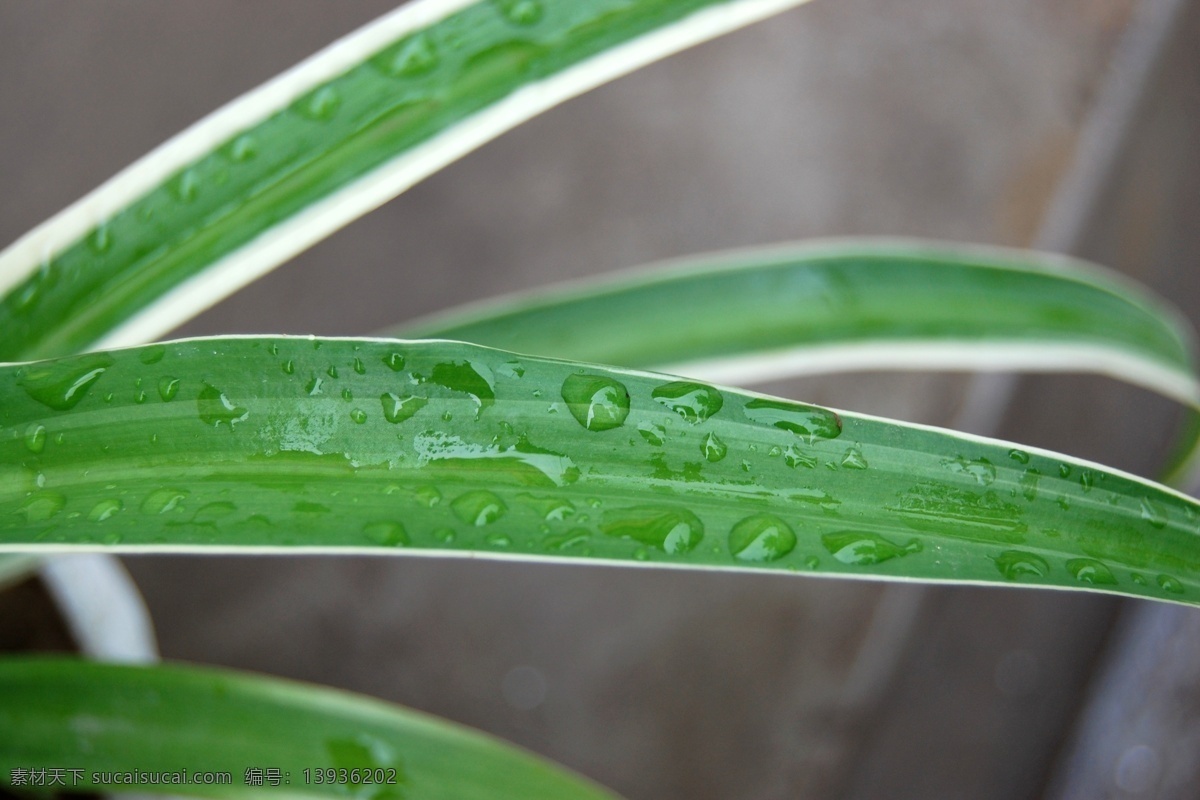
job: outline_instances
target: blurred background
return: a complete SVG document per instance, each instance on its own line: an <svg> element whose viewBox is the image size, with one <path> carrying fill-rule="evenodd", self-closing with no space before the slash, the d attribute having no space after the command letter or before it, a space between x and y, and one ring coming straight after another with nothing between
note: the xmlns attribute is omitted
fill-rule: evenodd
<svg viewBox="0 0 1200 800"><path fill-rule="evenodd" d="M162 656L316 681L396 701L490 731L585 773L631 798L1200 798L1200 612L1081 594L967 587L934 589L799 578L415 559L141 557L124 559L155 618ZM255 333L362 334L464 301L707 250L838 235L918 236L1068 251L1115 267L1153 286L1200 320L1200 3L1193 0L821 0L667 60L558 108L485 147L181 328L178 334ZM147 0L0 0L0 245L8 243L189 123L393 6L389 0L183 0L169 4ZM772 385L769 390L838 407L984 431L1153 476L1179 420L1172 404L1099 378L1037 377L1011 384L952 375L874 373ZM0 594L0 648L25 650L62 644L32 622L47 603L33 580Z"/></svg>

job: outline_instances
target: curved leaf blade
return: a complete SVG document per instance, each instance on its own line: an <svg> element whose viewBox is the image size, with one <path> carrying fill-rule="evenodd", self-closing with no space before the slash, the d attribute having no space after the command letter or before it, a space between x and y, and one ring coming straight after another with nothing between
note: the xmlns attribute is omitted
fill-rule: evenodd
<svg viewBox="0 0 1200 800"><path fill-rule="evenodd" d="M490 139L562 101L669 54L805 1L791 0L542 0L536 2L425 0L408 5L353 34L185 131L1 253L0 359L32 358L149 341Z"/></svg>
<svg viewBox="0 0 1200 800"><path fill-rule="evenodd" d="M1195 501L1162 486L1085 461L987 439L810 406L659 375L512 354L457 342L290 338L199 339L0 368L0 551L76 550L236 552L356 552L477 556L791 572L888 579L1033 585L1105 591L1191 603L1200 602L1200 554Z"/></svg>
<svg viewBox="0 0 1200 800"><path fill-rule="evenodd" d="M795 375L866 369L928 369L1094 371L1152 389L1187 405L1200 404L1200 388L1194 370L1194 333L1184 317L1168 303L1118 275L1091 264L1056 255L920 241L854 239L758 249L684 259L606 279L521 294L450 311L387 331L399 337L456 339L512 351L566 359L654 369L732 385Z"/></svg>
<svg viewBox="0 0 1200 800"><path fill-rule="evenodd" d="M225 670L177 666L122 666L64 659L0 658L0 782L21 790L33 785L17 783L32 768L61 767L63 783L69 791L154 791L222 798L274 797L399 799L408 798L610 799L615 795L533 755L481 733L404 708L348 693Z"/></svg>

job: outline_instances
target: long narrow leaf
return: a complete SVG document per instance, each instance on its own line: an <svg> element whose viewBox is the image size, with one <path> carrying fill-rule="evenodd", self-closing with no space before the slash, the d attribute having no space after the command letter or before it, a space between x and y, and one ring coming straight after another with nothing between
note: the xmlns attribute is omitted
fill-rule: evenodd
<svg viewBox="0 0 1200 800"><path fill-rule="evenodd" d="M681 260L606 279L501 298L392 329L387 334L407 338L447 338L543 356L661 370L717 382L738 384L793 375L868 369L929 369L1095 371L1149 388L1185 404L1200 403L1200 392L1193 366L1194 334L1184 318L1169 304L1122 277L1085 262L1048 254L907 240L856 239L742 251Z"/></svg>
<svg viewBox="0 0 1200 800"><path fill-rule="evenodd" d="M374 800L571 799L588 800L614 797L601 788L518 749L471 730L380 701L331 690L221 670L167 666L145 667L117 666L62 659L0 659L0 784L28 792L143 791L225 798L276 797Z"/></svg>
<svg viewBox="0 0 1200 800"><path fill-rule="evenodd" d="M493 556L959 582L1013 583L1106 591L1192 603L1200 601L1200 543L1196 529L1197 502L1164 487L1087 462L971 436L809 406L657 375L523 356L455 342L286 338L201 339L0 368L0 551L48 551L107 548L125 552L359 552Z"/></svg>
<svg viewBox="0 0 1200 800"><path fill-rule="evenodd" d="M671 53L800 3L804 0L418 0L364 28L187 130L0 254L0 359L33 358L151 340L455 159L557 103Z"/></svg>

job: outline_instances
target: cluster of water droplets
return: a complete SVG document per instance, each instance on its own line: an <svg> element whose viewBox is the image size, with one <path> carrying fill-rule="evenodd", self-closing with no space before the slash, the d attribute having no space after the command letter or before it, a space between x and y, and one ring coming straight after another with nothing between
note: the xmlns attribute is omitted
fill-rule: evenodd
<svg viewBox="0 0 1200 800"><path fill-rule="evenodd" d="M231 390L220 377L199 377L161 345L136 350L136 377L119 389L114 355L98 354L20 367L15 384L46 413L18 430L29 473L17 512L28 525L88 521L109 544L121 541L121 520L135 513L161 520L157 542L169 538L171 525L213 538L223 530L256 531L276 544L294 522L300 532L336 526L340 507L358 516L361 542L369 546L472 548L583 556L755 564L779 562L792 569L866 568L923 554L937 565L957 543L984 555L1002 579L1017 582L1062 582L1171 595L1187 594L1185 584L1173 575L1127 563L1088 541L1028 522L1023 506L1116 503L1109 475L1013 450L1006 455L942 457L943 482L926 477L898 492L884 510L918 535L906 537L872 523L855 527L821 475L838 473L838 486L870 485L877 455L860 441L844 441L842 419L827 409L766 398L729 397L713 387L687 380L647 381L599 371L561 368L557 393L547 392L548 367L536 364L537 379L524 380L531 365L512 358L476 357L459 347L440 359L430 350L339 342L323 352L321 339L243 345L266 350L276 366L261 380L268 394L304 399L306 412L278 427L267 404L241 376ZM93 408L143 405L153 419L155 402L191 414L199 428L186 436L220 436L197 451L219 454L225 445L266 458L311 456L320 470L341 469L326 502L311 498L255 509L255 489L158 486L138 493L102 484L85 507L76 507L47 479L41 464L72 435L71 426L55 427L58 415L76 411L86 401ZM1166 530L1179 510L1161 499L1143 496L1128 524L1144 526L1143 537ZM632 503L603 482L620 472L652 478L655 488ZM538 443L538 435L573 444L568 454ZM707 502L722 493L772 501ZM578 484L585 475L597 490L581 503ZM520 430L530 413L559 417ZM384 480L352 485L361 475L377 475ZM374 458L373 451L396 451L392 460ZM181 423L163 431L180 441ZM630 445L642 454L630 462Z"/></svg>

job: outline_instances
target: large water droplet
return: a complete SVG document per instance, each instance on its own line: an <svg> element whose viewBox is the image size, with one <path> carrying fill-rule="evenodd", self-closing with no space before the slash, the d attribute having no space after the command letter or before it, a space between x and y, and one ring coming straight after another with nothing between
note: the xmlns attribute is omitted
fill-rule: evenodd
<svg viewBox="0 0 1200 800"><path fill-rule="evenodd" d="M1014 550L1008 550L993 558L997 568L1007 580L1020 580L1024 578L1039 578L1044 577L1049 573L1050 567L1045 560L1035 554Z"/></svg>
<svg viewBox="0 0 1200 800"><path fill-rule="evenodd" d="M111 356L103 353L96 353L60 361L41 362L22 368L18 374L18 382L31 398L54 410L65 411L76 407L101 376L114 362Z"/></svg>
<svg viewBox="0 0 1200 800"><path fill-rule="evenodd" d="M412 78L427 74L437 67L439 59L435 46L429 36L424 33L417 33L382 52L371 61L388 76L399 78Z"/></svg>
<svg viewBox="0 0 1200 800"><path fill-rule="evenodd" d="M1066 568L1077 581L1094 585L1116 585L1118 581L1108 567L1103 563L1094 559L1084 558L1067 560Z"/></svg>
<svg viewBox="0 0 1200 800"><path fill-rule="evenodd" d="M727 451L727 447L722 440L717 437L715 433L709 433L705 438L701 445L701 451L704 455L707 461L715 463L726 457Z"/></svg>
<svg viewBox="0 0 1200 800"><path fill-rule="evenodd" d="M920 542L914 539L901 546L877 534L855 531L847 531L822 535L822 543L835 559L845 564L855 566L869 566L914 553L921 552L922 548Z"/></svg>
<svg viewBox="0 0 1200 800"><path fill-rule="evenodd" d="M1183 594L1185 590L1183 584L1177 579L1169 575L1163 574L1159 574L1156 579L1160 588L1167 592L1174 594Z"/></svg>
<svg viewBox="0 0 1200 800"><path fill-rule="evenodd" d="M486 490L476 490L464 493L451 502L451 507L457 517L465 523L476 526L482 526L492 523L504 515L507 510L505 503L493 492Z"/></svg>
<svg viewBox="0 0 1200 800"><path fill-rule="evenodd" d="M542 19L544 11L541 3L536 0L493 0L506 19L514 24L521 26L527 26L535 24Z"/></svg>
<svg viewBox="0 0 1200 800"><path fill-rule="evenodd" d="M176 395L178 391L180 383L179 379L167 376L160 379L158 383L158 392L161 399L165 402L171 401Z"/></svg>
<svg viewBox="0 0 1200 800"><path fill-rule="evenodd" d="M662 446L666 439L666 432L663 427L651 422L647 421L639 424L638 429L640 436L654 446Z"/></svg>
<svg viewBox="0 0 1200 800"><path fill-rule="evenodd" d="M25 429L24 440L25 446L31 453L38 454L42 453L45 447L46 439L46 428L42 425L38 423L32 423Z"/></svg>
<svg viewBox="0 0 1200 800"><path fill-rule="evenodd" d="M139 362L148 365L152 365L158 363L164 358L167 348L163 345L150 345L141 349L138 355Z"/></svg>
<svg viewBox="0 0 1200 800"><path fill-rule="evenodd" d="M611 378L583 373L576 373L567 377L562 386L561 395L568 405L568 409L580 425L591 431L604 431L620 427L628 415L630 407L630 398L625 386Z"/></svg>
<svg viewBox="0 0 1200 800"><path fill-rule="evenodd" d="M836 413L819 407L760 398L749 400L744 409L745 416L756 423L774 426L806 438L811 442L816 439L832 439L841 435L842 425L840 418Z"/></svg>
<svg viewBox="0 0 1200 800"><path fill-rule="evenodd" d="M730 551L734 557L740 560L752 562L769 562L777 560L789 554L796 546L797 540L792 528L780 518L770 514L758 514L744 519L735 524L731 530L728 539Z"/></svg>
<svg viewBox="0 0 1200 800"><path fill-rule="evenodd" d="M546 497L523 494L517 498L531 507L546 521L562 521L575 514L575 506L569 501L554 497Z"/></svg>
<svg viewBox="0 0 1200 800"><path fill-rule="evenodd" d="M247 134L240 136L233 140L229 147L229 154L231 159L236 162L245 162L254 158L258 152L258 146L253 136Z"/></svg>
<svg viewBox="0 0 1200 800"><path fill-rule="evenodd" d="M244 420L248 417L249 413L247 409L236 405L229 400L224 393L209 384L205 384L198 395L197 402L199 417L205 423L217 427L224 423L232 429L235 424Z"/></svg>
<svg viewBox="0 0 1200 800"><path fill-rule="evenodd" d="M694 425L704 421L717 413L723 407L723 397L717 390L711 387L688 381L676 381L659 386L652 391L652 398L681 417L687 422Z"/></svg>
<svg viewBox="0 0 1200 800"><path fill-rule="evenodd" d="M402 546L407 546L410 542L408 535L403 525L393 521L379 521L366 524L363 529L364 535L370 540L378 544L391 547Z"/></svg>
<svg viewBox="0 0 1200 800"><path fill-rule="evenodd" d="M392 352L383 358L383 363L389 367L392 370L397 372L403 370L405 365L405 359L403 355L397 352Z"/></svg>
<svg viewBox="0 0 1200 800"><path fill-rule="evenodd" d="M606 535L633 540L656 548L670 555L679 555L692 551L704 538L704 529L702 523L693 513L684 509L653 507L637 507L606 513L600 528Z"/></svg>
<svg viewBox="0 0 1200 800"><path fill-rule="evenodd" d="M327 121L333 118L341 104L341 99L336 89L330 86L323 86L296 101L293 107L298 114L314 121Z"/></svg>
<svg viewBox="0 0 1200 800"><path fill-rule="evenodd" d="M102 522L109 519L124 508L123 502L115 497L97 502L88 514L88 519L93 522Z"/></svg>
<svg viewBox="0 0 1200 800"><path fill-rule="evenodd" d="M163 514L175 510L190 492L182 489L164 488L153 491L146 497L141 506L141 512L149 514Z"/></svg>
<svg viewBox="0 0 1200 800"><path fill-rule="evenodd" d="M994 466L988 459L984 458L969 460L962 456L952 459L946 459L941 464L950 472L970 477L980 486L989 486L996 480L996 470Z"/></svg>
<svg viewBox="0 0 1200 800"><path fill-rule="evenodd" d="M443 362L434 366L429 381L455 391L467 394L473 398L478 410L491 405L495 398L495 380L490 370L485 364L468 361Z"/></svg>
<svg viewBox="0 0 1200 800"><path fill-rule="evenodd" d="M784 459L786 464L790 467L795 468L801 466L808 468L813 468L817 466L818 461L817 457L806 452L794 445L789 445L784 452Z"/></svg>
<svg viewBox="0 0 1200 800"><path fill-rule="evenodd" d="M843 468L860 470L864 470L869 467L868 463L862 453L860 445L856 444L846 450L840 462Z"/></svg>
<svg viewBox="0 0 1200 800"><path fill-rule="evenodd" d="M1161 529L1165 527L1168 521L1166 513L1158 504L1148 498L1142 498L1140 505L1140 511L1141 519L1149 523L1152 527Z"/></svg>
<svg viewBox="0 0 1200 800"><path fill-rule="evenodd" d="M44 522L56 515L65 507L66 501L65 497L60 493L51 491L43 491L35 494L25 501L17 512L23 514L28 522Z"/></svg>
<svg viewBox="0 0 1200 800"><path fill-rule="evenodd" d="M390 423L396 424L406 421L415 415L419 410L427 405L428 401L425 397L413 396L402 397L390 392L381 395L381 400L384 418Z"/></svg>

